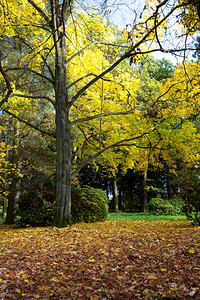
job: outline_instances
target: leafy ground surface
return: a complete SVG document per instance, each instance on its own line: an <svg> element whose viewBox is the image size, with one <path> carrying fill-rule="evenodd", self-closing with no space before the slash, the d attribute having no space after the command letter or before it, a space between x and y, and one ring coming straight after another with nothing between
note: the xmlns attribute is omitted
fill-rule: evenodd
<svg viewBox="0 0 200 300"><path fill-rule="evenodd" d="M128 220L124 221L107 220L109 221L93 224L80 224L62 229L52 228L37 228L15 229L1 225L0 230L0 299L88 299L93 300L104 299L200 299L200 292L199 288L200 280L200 227L192 227L190 223L185 221L157 221L153 222Z"/></svg>

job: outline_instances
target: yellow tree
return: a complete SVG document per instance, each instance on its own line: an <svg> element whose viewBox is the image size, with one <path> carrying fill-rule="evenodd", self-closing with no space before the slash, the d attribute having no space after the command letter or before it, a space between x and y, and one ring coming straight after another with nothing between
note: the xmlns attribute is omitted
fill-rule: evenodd
<svg viewBox="0 0 200 300"><path fill-rule="evenodd" d="M56 145L57 149L56 172L56 189L55 226L64 226L71 222L71 171L72 167L71 154L72 147L71 142L73 138L72 133L73 127L77 126L83 122L89 122L105 118L111 123L115 116L122 124L126 115L133 114L130 118L135 118L136 108L133 103L128 103L130 97L124 91L128 89L122 84L121 80L126 80L126 74L120 79L120 75L114 76L115 69L127 58L132 62L143 54L160 49L159 37L167 28L167 19L181 7L185 7L186 3L177 3L168 8L168 1L147 1L147 10L143 10L143 15L134 26L131 31L126 33L128 38L119 44L113 39L106 25L99 21L95 15L88 19L76 13L74 0L47 0L42 2L38 0L17 1L9 0L0 0L1 18L1 38L10 46L1 48L1 59L4 63L0 71L6 84L6 93L1 100L1 104L8 103L10 95L14 95L11 81L15 82L16 89L21 91L20 96L29 99L39 99L50 102L54 107L56 115ZM96 99L93 94L99 89L103 81L107 91L110 84L115 84L104 100L104 112L101 108L101 97L98 91ZM119 144L115 139L112 145L108 140L101 144L102 150L92 155L93 160L99 154ZM82 106L87 112L87 120L78 115L78 109ZM88 60L91 68L85 67L77 69L78 61L82 64L84 59ZM103 52L109 53L102 66L102 58ZM109 134L105 123L105 127L102 120L100 128ZM13 57L13 49L17 49L18 57ZM92 53L99 50L99 59ZM136 139L137 135L129 137L130 142ZM73 69L77 72L71 77ZM121 138L119 130L117 137ZM122 136L122 140L129 138ZM147 131L142 133L147 136ZM89 98L92 92L92 100Z"/></svg>

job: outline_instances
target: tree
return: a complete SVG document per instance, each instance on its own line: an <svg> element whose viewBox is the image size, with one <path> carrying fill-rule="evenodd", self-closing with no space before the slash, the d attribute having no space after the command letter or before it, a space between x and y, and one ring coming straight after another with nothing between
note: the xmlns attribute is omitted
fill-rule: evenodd
<svg viewBox="0 0 200 300"><path fill-rule="evenodd" d="M11 225L14 221L14 215L13 215L20 192L24 189L29 189L31 185L35 185L36 180L32 177L37 175L37 180L39 183L46 173L46 177L50 176L55 169L55 165L54 163L55 157L54 153L50 153L51 145L49 140L50 138L39 136L37 131L35 129L34 122L39 119L45 131L47 126L46 122L46 118L51 116L50 113L45 112L42 107L42 103L35 102L31 99L28 99L12 97L9 102L9 106L4 104L3 112L0 118L4 130L0 136L0 141L5 143L10 150L6 152L5 157L9 164L9 165L13 167L5 171L4 172L5 181L9 182L9 186L4 184L4 188L7 194L7 199L8 203L7 212L5 223ZM33 128L27 126L28 120L32 124ZM48 127L52 124L48 121ZM37 108L39 104L40 112ZM27 120L23 122L19 122L22 120ZM54 155L54 161L51 160Z"/></svg>
<svg viewBox="0 0 200 300"><path fill-rule="evenodd" d="M190 3L176 3L169 9L167 0L152 5L147 2L147 10L143 12L143 19L136 24L130 32L126 32L128 41L118 44L109 35L104 24L98 21L98 16L92 17L89 21L80 14L75 12L75 1L67 1L51 0L43 2L36 0L28 0L27 6L25 1L15 2L1 0L1 31L2 37L10 45L4 53L4 64L8 66L6 74L4 68L0 70L6 85L6 95L1 99L1 104L6 103L11 95L15 95L9 80L18 81L18 77L23 78L23 87L20 83L20 97L49 101L54 107L56 115L56 146L57 150L56 171L56 189L55 226L62 226L71 223L71 177L76 175L83 165L115 146L130 146L131 142L143 136L132 135L117 141L120 137L119 130L115 141L106 145L101 144L97 152L79 164L76 170L72 171L72 159L71 155L72 145L72 128L82 123L100 119L109 117L111 122L112 118L121 116L121 121L127 114L131 116L136 110L140 111L140 107L134 106L134 100L130 106L127 101L122 101L118 107L111 97L111 109L104 112L90 109L86 118L73 119L73 108L79 107L79 102L87 110L86 98L91 103L89 96L90 90L97 85L111 81L115 82L115 86L125 89L122 84L118 85L110 74L127 58L131 62L152 51L163 50L159 41L162 31L167 30L167 20L174 12ZM102 54L109 47L108 58L105 64L100 69L97 60L95 64L97 66L95 74L87 72L80 74L78 69L74 82L71 79L70 71L74 69L74 60L81 60L82 54L87 58L86 49L92 50L88 53L92 54L94 48L100 50ZM19 58L12 67L13 60L12 53L16 41L22 45ZM146 137L152 130L142 133ZM80 25L80 18L85 26ZM18 15L14 15L17 7ZM53 85L53 90L47 88ZM5 59L7 52L10 56ZM153 42L157 40L157 45ZM97 107L101 107L100 102Z"/></svg>
<svg viewBox="0 0 200 300"><path fill-rule="evenodd" d="M197 224L200 225L200 209L199 192L200 188L199 169L196 167L188 167L187 165L183 165L178 174L178 179L180 186L180 194L184 201L184 210L186 214L187 217L192 220Z"/></svg>

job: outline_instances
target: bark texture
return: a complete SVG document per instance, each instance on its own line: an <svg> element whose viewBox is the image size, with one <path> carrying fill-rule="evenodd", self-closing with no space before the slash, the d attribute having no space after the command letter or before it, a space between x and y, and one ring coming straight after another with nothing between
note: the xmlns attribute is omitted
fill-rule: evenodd
<svg viewBox="0 0 200 300"><path fill-rule="evenodd" d="M143 178L143 199L144 213L147 213L148 212L147 203L147 193L146 189L147 183L147 169L144 173Z"/></svg>
<svg viewBox="0 0 200 300"><path fill-rule="evenodd" d="M9 225L14 223L14 214L19 196L20 180L19 176L20 170L19 165L20 167L20 157L18 152L19 136L19 132L18 123L13 123L13 134L12 145L13 147L11 157L11 164L16 165L16 169L13 173L12 178L12 182L9 187L10 191L9 195L8 196L8 203L6 217L4 224L5 224Z"/></svg>
<svg viewBox="0 0 200 300"><path fill-rule="evenodd" d="M114 207L114 211L115 213L119 212L119 208L118 197L117 182L115 176L113 179L113 191Z"/></svg>
<svg viewBox="0 0 200 300"><path fill-rule="evenodd" d="M52 0L51 5L53 21L53 33L56 52L55 71L55 84L56 106L56 138L57 144L56 179L56 199L55 212L54 225L58 227L63 227L71 223L71 152L70 141L71 137L69 115L70 107L70 103L66 86L67 80L67 72L66 49L67 45L65 40L67 35L66 30L67 23L72 9L73 1L65 1L61 7L58 0Z"/></svg>

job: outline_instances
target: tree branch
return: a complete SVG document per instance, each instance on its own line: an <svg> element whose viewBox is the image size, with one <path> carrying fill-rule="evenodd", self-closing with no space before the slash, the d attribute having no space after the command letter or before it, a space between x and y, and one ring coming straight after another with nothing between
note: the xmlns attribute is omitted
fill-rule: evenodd
<svg viewBox="0 0 200 300"><path fill-rule="evenodd" d="M4 79L6 84L7 90L6 96L2 99L0 103L0 107L5 103L7 102L9 98L13 91L10 81L7 75L3 69L2 64L2 59L1 61L2 56L2 52L0 50L0 72L2 75Z"/></svg>
<svg viewBox="0 0 200 300"><path fill-rule="evenodd" d="M52 80L48 77L42 74L27 67L14 67L12 68L8 68L5 70L6 72L9 71L21 70L28 71L48 81L53 84L54 84L53 80Z"/></svg>
<svg viewBox="0 0 200 300"><path fill-rule="evenodd" d="M32 0L28 0L29 4L31 4L31 6L35 8L46 22L49 26L50 24L50 28L51 26L52 28L51 23L48 17L42 9Z"/></svg>
<svg viewBox="0 0 200 300"><path fill-rule="evenodd" d="M124 60L129 57L136 55L135 50L144 42L145 42L148 37L151 33L155 31L155 29L161 25L173 12L184 5L185 4L181 3L171 9L171 11L156 24L150 29L148 31L146 34L144 34L143 38L139 41L128 51L123 55L108 68L97 76L97 77L93 79L77 92L76 96L75 94L71 101L71 105L73 105L76 100L92 85L97 81L100 79L115 68L117 66ZM159 8L168 2L168 0L166 0L164 1L158 5Z"/></svg>
<svg viewBox="0 0 200 300"><path fill-rule="evenodd" d="M55 133L50 133L45 131L39 128L41 127L38 125L34 125L22 119L14 114L8 110L6 109L1 110L3 111L10 115L19 121L38 131L43 134L53 138L55 139L56 138Z"/></svg>
<svg viewBox="0 0 200 300"><path fill-rule="evenodd" d="M85 50L97 42L93 42L89 44L77 52L68 59L66 63L68 64L69 62L77 56L79 55Z"/></svg>
<svg viewBox="0 0 200 300"><path fill-rule="evenodd" d="M76 176L84 166L92 161L106 151L113 148L127 145L129 144L123 144L143 137L144 136L149 134L149 133L154 131L156 129L154 129L150 131L142 134L138 136L129 139L125 139L110 145L99 151L94 155L88 158L87 160L80 164L76 170L72 172L72 178Z"/></svg>
<svg viewBox="0 0 200 300"><path fill-rule="evenodd" d="M49 101L54 107L55 108L56 108L55 103L52 99L46 96L32 96L20 94L13 93L12 96L13 97L20 97L30 99L43 99Z"/></svg>
<svg viewBox="0 0 200 300"><path fill-rule="evenodd" d="M73 126L79 123L85 122L88 121L99 118L109 116L110 116L127 115L132 113L136 110L143 110L138 108L134 108L128 111L120 112L111 112L103 113L91 116L90 116L72 121L70 124L70 126Z"/></svg>
<svg viewBox="0 0 200 300"><path fill-rule="evenodd" d="M88 77L93 76L93 77L98 76L92 73L90 73L88 74L84 76L83 76L70 84L67 86L67 89L71 88L71 87L79 82L84 79Z"/></svg>

